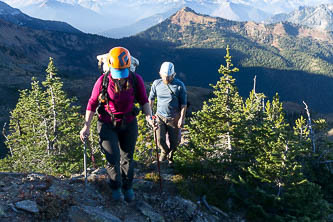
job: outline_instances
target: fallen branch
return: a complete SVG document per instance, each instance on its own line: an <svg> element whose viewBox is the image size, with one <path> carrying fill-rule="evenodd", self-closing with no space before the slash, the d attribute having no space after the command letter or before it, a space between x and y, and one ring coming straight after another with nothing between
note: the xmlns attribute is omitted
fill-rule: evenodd
<svg viewBox="0 0 333 222"><path fill-rule="evenodd" d="M201 199L202 202L207 209L212 213L213 213L217 215L221 215L225 217L229 217L228 214L227 214L221 210L213 206L211 206L207 203L206 199L206 195L203 195Z"/></svg>

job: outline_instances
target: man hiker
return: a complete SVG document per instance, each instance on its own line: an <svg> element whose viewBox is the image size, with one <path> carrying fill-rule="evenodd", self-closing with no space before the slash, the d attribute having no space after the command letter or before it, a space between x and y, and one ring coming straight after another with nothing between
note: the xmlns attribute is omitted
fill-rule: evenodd
<svg viewBox="0 0 333 222"><path fill-rule="evenodd" d="M108 68L107 72L100 76L93 87L92 93L87 105L85 117L85 123L80 133L80 137L82 141L88 136L92 118L96 110L98 114L98 121L97 126L101 150L105 155L108 163L106 167L110 180L110 186L112 190L112 199L117 201L123 198L129 202L135 199L132 187L133 176L134 172L133 156L138 133L138 126L136 117L138 110L134 104L135 100L139 103L142 108L148 122L153 125L151 109L149 105L143 78L139 75L130 71L131 61L131 57L129 51L123 47L113 47L107 55L106 61Z"/></svg>
<svg viewBox="0 0 333 222"><path fill-rule="evenodd" d="M181 140L180 135L180 130L184 125L185 121L185 117L187 105L187 94L186 89L182 81L176 78L175 77L176 73L175 72L173 63L169 62L164 62L161 66L159 72L161 79L155 80L152 85L149 96L149 102L152 110L153 106L155 97L157 98L157 108L156 113L158 126L156 135L157 137L157 144L161 152L159 160L162 161L168 160L169 164L173 164L173 160L174 154ZM167 144L166 137L167 133L169 140L169 147Z"/></svg>

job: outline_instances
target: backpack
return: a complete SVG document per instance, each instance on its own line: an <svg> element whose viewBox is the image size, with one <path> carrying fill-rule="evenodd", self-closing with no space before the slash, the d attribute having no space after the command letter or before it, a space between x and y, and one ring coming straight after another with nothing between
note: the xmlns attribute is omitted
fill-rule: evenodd
<svg viewBox="0 0 333 222"><path fill-rule="evenodd" d="M127 115L132 115L137 116L141 110L134 105L133 106L133 110L128 113L117 115L116 115L111 112L106 111L104 106L105 104L109 104L109 100L111 100L107 92L107 90L109 83L109 78L110 72L106 72L108 73L104 73L104 75L102 83L102 89L98 98L99 102L98 108L97 109L97 113L100 114L107 114L110 116L112 120L115 120L115 118L120 118L125 119ZM130 72L131 79L132 81L132 85L134 93L134 103L138 102L137 95L137 79L136 74L131 71Z"/></svg>

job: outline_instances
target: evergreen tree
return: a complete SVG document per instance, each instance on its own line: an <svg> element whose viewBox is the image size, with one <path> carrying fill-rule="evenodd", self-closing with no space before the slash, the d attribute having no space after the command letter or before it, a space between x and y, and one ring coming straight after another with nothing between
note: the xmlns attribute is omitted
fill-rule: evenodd
<svg viewBox="0 0 333 222"><path fill-rule="evenodd" d="M295 133L292 132L286 120L278 94L272 100L267 102L264 110L262 110L257 98L254 97L254 91L246 101L244 108L244 115L237 131L238 135L231 161L233 169L233 181L241 184L240 189L245 190L252 195L242 196L240 190L234 195L238 198L243 199L249 209L248 214L248 219L253 219L252 215L260 216L267 219L275 215L276 219L285 221L292 220L301 220L320 219L325 218L329 209L328 204L323 198L320 186L310 182L304 173L306 164L303 158L311 153L311 146L307 137L309 130L304 124L305 122L303 118L296 121Z"/></svg>
<svg viewBox="0 0 333 222"><path fill-rule="evenodd" d="M225 57L227 66L221 65L218 72L222 75L216 85L211 85L214 89L213 93L216 96L203 103L202 110L195 112L190 120L189 128L190 136L190 144L192 144L193 158L201 160L204 159L213 163L222 163L233 148L232 146L232 142L234 138L234 130L240 120L240 115L243 102L241 97L239 95L238 90L235 84L235 78L231 75L239 70L236 68L232 68L231 57L229 53L229 47L226 48L227 52Z"/></svg>
<svg viewBox="0 0 333 222"><path fill-rule="evenodd" d="M189 125L190 141L188 148L182 150L185 158L183 167L191 161L201 167L191 174L198 174L207 179L225 178L225 184L229 184L225 194L244 205L247 210L247 218L251 221L272 219L278 221L303 220L321 220L327 216L329 209L327 202L323 198L320 186L308 180L306 173L306 156L311 156L311 150L309 144L309 127L305 125L304 119L297 120L295 133L286 119L278 94L271 100L263 104L265 94L256 93L254 89L244 103L240 97L234 84L235 80L231 74L239 70L230 68L232 65L228 47L226 58L227 65L218 69L222 76L214 87L215 97L204 103L202 110L194 113ZM222 195L217 199L229 198Z"/></svg>
<svg viewBox="0 0 333 222"><path fill-rule="evenodd" d="M79 107L73 105L75 98L68 98L62 88L63 85L56 73L57 71L54 65L52 57L46 71L46 80L42 82L43 88L37 80L33 79L31 85L31 90L21 90L19 99L15 109L11 112L9 129L10 133L7 138L6 145L12 150L12 156L7 157L0 166L1 170L22 171L28 172L33 171L52 174L59 173L68 173L82 169L81 158L82 160L82 145L79 139L79 133L81 118L78 112Z"/></svg>
<svg viewBox="0 0 333 222"><path fill-rule="evenodd" d="M312 123L312 128L314 133L314 137L310 135L310 126L309 128L310 121L306 121L303 117L297 121L296 127L294 129L295 135L299 135L302 127L303 136L300 142L303 147L303 155L299 159L302 164L304 169L304 173L309 181L310 181L321 186L327 200L333 199L332 189L333 189L332 181L333 177L333 143L328 138L327 132L329 131L328 125L325 119L314 119ZM313 148L315 142L315 153Z"/></svg>
<svg viewBox="0 0 333 222"><path fill-rule="evenodd" d="M256 164L250 167L249 171L253 176L259 180L264 183L268 183L274 185L280 189L283 183L282 178L283 170L287 161L286 154L289 148L287 143L288 137L288 132L287 130L288 124L285 123L284 114L282 108L282 102L281 104L277 95L276 95L272 102L267 102L265 109L264 118L261 125L262 129L260 134L257 135L256 144L252 144L259 150L255 157Z"/></svg>
<svg viewBox="0 0 333 222"><path fill-rule="evenodd" d="M256 93L254 89L248 97L245 102L242 110L241 119L235 129L235 135L237 139L234 140L234 148L232 152L232 157L228 168L230 172L230 176L236 180L240 177L245 179L248 175L248 169L252 167L256 166L256 157L260 151L257 145L260 140L257 135L263 135L263 129L262 125L264 120L264 107L263 100L265 99L265 95L261 93Z"/></svg>

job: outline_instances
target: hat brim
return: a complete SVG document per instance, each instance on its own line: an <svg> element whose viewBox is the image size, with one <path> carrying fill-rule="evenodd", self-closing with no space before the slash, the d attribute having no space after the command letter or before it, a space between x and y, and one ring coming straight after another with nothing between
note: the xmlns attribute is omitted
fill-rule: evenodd
<svg viewBox="0 0 333 222"><path fill-rule="evenodd" d="M123 69L119 69L111 68L111 74L112 78L127 78L129 75L129 69L127 68Z"/></svg>
<svg viewBox="0 0 333 222"><path fill-rule="evenodd" d="M161 77L162 76L169 77L177 75L176 74L176 72L173 73L169 75L167 74L162 73L164 74L159 73Z"/></svg>

